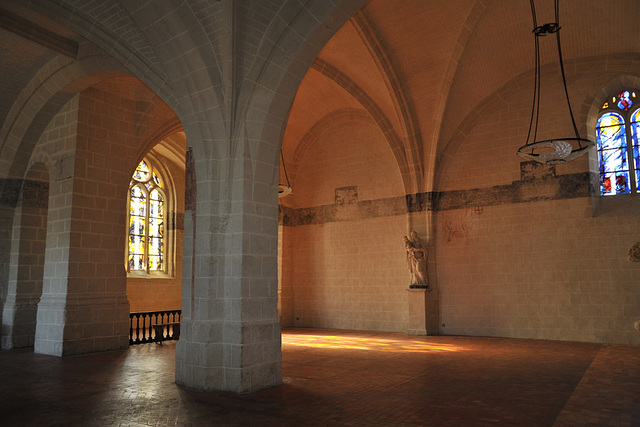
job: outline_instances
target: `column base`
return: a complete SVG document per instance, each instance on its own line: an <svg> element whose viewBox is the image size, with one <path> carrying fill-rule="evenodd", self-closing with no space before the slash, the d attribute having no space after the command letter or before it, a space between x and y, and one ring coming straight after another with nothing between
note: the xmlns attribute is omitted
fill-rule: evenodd
<svg viewBox="0 0 640 427"><path fill-rule="evenodd" d="M38 306L38 311L34 347L34 353L56 356L64 356L124 349L129 347L129 304L125 295L66 295L58 296L44 294Z"/></svg>
<svg viewBox="0 0 640 427"><path fill-rule="evenodd" d="M250 392L282 384L281 351L281 334L279 321L233 322L205 321L187 319L183 318L181 323L181 337L176 346L176 364L175 379L176 383L190 389L207 392L216 391L228 391L236 393Z"/></svg>

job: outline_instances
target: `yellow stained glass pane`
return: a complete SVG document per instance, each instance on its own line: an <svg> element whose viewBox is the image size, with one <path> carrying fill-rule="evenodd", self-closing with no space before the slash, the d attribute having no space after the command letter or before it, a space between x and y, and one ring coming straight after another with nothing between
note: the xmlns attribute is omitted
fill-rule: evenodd
<svg viewBox="0 0 640 427"><path fill-rule="evenodd" d="M164 228L164 224L162 220L161 220L150 218L149 221L149 236L154 237L162 237L163 235Z"/></svg>
<svg viewBox="0 0 640 427"><path fill-rule="evenodd" d="M142 216L146 215L146 204L147 204L145 192L137 185L132 187L130 193L130 203L129 210L130 215L137 215Z"/></svg>
<svg viewBox="0 0 640 427"><path fill-rule="evenodd" d="M134 198L145 198L145 194L139 185L136 185L131 188L131 197Z"/></svg>
<svg viewBox="0 0 640 427"><path fill-rule="evenodd" d="M144 270L145 269L144 264L144 255L133 254L129 256L129 267L130 271L140 270Z"/></svg>
<svg viewBox="0 0 640 427"><path fill-rule="evenodd" d="M129 243L130 253L135 254L144 254L145 252L145 236L131 235L129 237Z"/></svg>
<svg viewBox="0 0 640 427"><path fill-rule="evenodd" d="M149 244L149 270L162 270L163 266L163 239L160 237L151 237Z"/></svg>
<svg viewBox="0 0 640 427"><path fill-rule="evenodd" d="M162 193L156 189L154 189L150 194L150 199L154 201L156 201L160 203L163 203L164 199Z"/></svg>
<svg viewBox="0 0 640 427"><path fill-rule="evenodd" d="M129 270L144 270L145 268L144 257L145 259L145 237L137 235L129 235Z"/></svg>
<svg viewBox="0 0 640 427"><path fill-rule="evenodd" d="M598 127L605 127L618 126L624 123L623 119L619 114L609 113L604 114L606 115L601 116L598 123Z"/></svg>
<svg viewBox="0 0 640 427"><path fill-rule="evenodd" d="M145 236L145 218L140 216L136 216L132 215L129 220L130 224L129 235L134 236L134 235L141 236Z"/></svg>
<svg viewBox="0 0 640 427"><path fill-rule="evenodd" d="M162 194L159 191L155 190L151 192L150 199L150 217L162 218L164 214L164 203Z"/></svg>
<svg viewBox="0 0 640 427"><path fill-rule="evenodd" d="M149 270L154 271L159 271L163 269L162 260L162 258L158 256L150 256L149 259Z"/></svg>
<svg viewBox="0 0 640 427"><path fill-rule="evenodd" d="M142 199L136 199L138 198L134 199L131 199L130 204L130 215L144 216L146 213L146 200Z"/></svg>

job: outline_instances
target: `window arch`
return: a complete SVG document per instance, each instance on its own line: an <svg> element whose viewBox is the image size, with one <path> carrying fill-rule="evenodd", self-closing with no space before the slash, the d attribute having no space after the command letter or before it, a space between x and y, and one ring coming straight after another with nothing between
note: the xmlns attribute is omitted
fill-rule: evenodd
<svg viewBox="0 0 640 427"><path fill-rule="evenodd" d="M603 104L596 125L596 131L600 184L600 195L605 196L624 194L640 193L640 109L636 101L637 90L623 90L615 96L610 97L608 101Z"/></svg>
<svg viewBox="0 0 640 427"><path fill-rule="evenodd" d="M165 181L161 177L158 171L148 159L143 159L138 165L130 181L128 201L129 219L127 254L127 273L143 273L150 274L156 272L167 273L167 227L166 220L168 207Z"/></svg>

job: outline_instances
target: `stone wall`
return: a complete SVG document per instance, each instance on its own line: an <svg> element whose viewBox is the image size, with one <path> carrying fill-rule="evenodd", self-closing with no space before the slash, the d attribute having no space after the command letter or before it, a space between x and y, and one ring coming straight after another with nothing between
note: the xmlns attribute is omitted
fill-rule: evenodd
<svg viewBox="0 0 640 427"><path fill-rule="evenodd" d="M515 154L519 146L524 145L529 118L521 101L527 98L529 89L520 89L514 84L504 89L512 96L489 101L491 108L485 108L458 148L452 144L445 156L451 159L439 172L440 191L436 219L437 250L437 280L440 294L441 334L454 334L639 344L640 333L634 329L634 322L640 319L640 268L627 259L629 249L640 237L640 216L630 208L632 200L625 199L625 209L603 209L612 199L600 201L592 187L589 165L595 165L595 151L570 163L553 167L526 162ZM599 109L601 102L594 98L604 84L599 77L573 79L569 89L574 99L587 101L574 107L582 136L593 135L595 119L586 115L592 105ZM537 139L573 135L565 103L559 102L545 105ZM549 80L550 89L561 91L560 83Z"/></svg>
<svg viewBox="0 0 640 427"><path fill-rule="evenodd" d="M293 195L282 198L281 253L281 319L285 325L371 330L406 331L408 325L407 292L409 278L402 237L407 234L406 200L399 172L390 149L380 132L368 122L346 122L337 129L322 134L314 144L308 148L301 162L296 165L297 175L293 187Z"/></svg>
<svg viewBox="0 0 640 427"><path fill-rule="evenodd" d="M406 331L406 272L400 238L415 226L430 247L430 279L438 294L440 334L494 336L638 344L640 335L633 325L640 319L640 267L627 259L630 247L640 239L640 212L634 200L601 200L594 195L595 151L570 163L552 166L526 161L515 154L526 141L530 106L522 105L531 90L517 80L504 88L506 92L515 90L509 98L496 95L479 108L462 139L453 138L440 155L434 191L405 196L386 144L366 131L367 125L346 124L316 139L295 169L294 197L281 199L281 319L285 325L359 329ZM602 85L601 76L574 79L569 91L584 102L573 107L583 136L592 135L594 118L587 115L599 101L596 97ZM573 136L566 105L560 101L547 107L537 140L559 135ZM547 84L551 91L562 91L560 83L549 70Z"/></svg>
<svg viewBox="0 0 640 427"><path fill-rule="evenodd" d="M455 224L459 231L438 233L438 279L441 303L442 334L451 334L624 343L639 343L639 334L632 326L640 317L638 304L640 272L636 265L627 259L628 250L635 243L640 232L640 218L593 218L584 214L589 212L588 198L573 199L455 210L438 213L439 230L447 229L447 224Z"/></svg>

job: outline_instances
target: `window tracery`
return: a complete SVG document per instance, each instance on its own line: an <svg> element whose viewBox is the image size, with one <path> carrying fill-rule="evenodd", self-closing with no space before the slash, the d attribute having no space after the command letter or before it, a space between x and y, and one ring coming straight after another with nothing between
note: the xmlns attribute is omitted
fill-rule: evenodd
<svg viewBox="0 0 640 427"><path fill-rule="evenodd" d="M166 272L165 256L166 216L166 195L163 181L158 173L146 158L139 163L132 177L129 188L129 224L127 252L127 272Z"/></svg>

